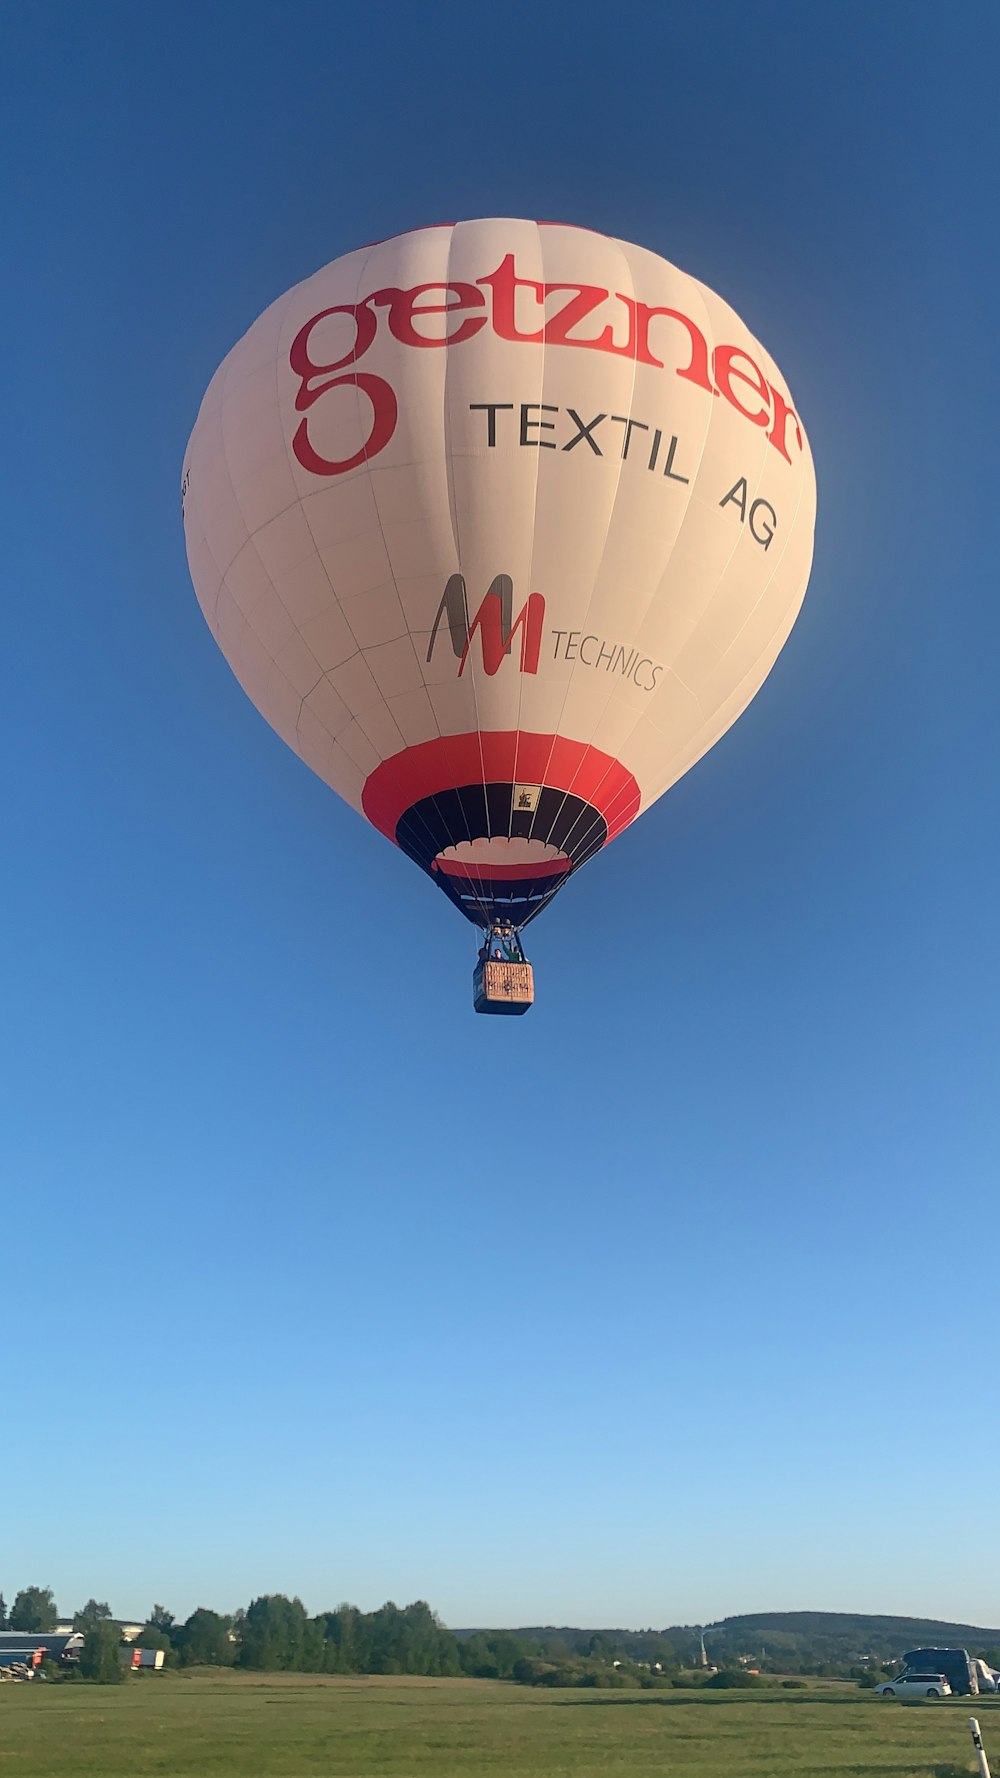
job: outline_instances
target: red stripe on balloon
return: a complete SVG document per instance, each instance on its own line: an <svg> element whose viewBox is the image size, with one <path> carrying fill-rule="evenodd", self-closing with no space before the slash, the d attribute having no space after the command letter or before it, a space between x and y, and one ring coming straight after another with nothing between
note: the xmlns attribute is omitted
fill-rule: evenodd
<svg viewBox="0 0 1000 1778"><path fill-rule="evenodd" d="M509 731L438 737L412 747L382 762L368 777L362 795L363 810L370 823L395 843L396 828L402 815L417 802L440 792L480 783L536 784L571 794L588 803L607 821L609 842L633 820L640 807L640 792L634 777L620 762L593 746L564 737Z"/></svg>

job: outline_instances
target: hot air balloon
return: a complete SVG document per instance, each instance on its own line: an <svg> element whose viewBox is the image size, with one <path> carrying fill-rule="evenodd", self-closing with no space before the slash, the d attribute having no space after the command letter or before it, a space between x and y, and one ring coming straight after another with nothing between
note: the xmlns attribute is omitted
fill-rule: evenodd
<svg viewBox="0 0 1000 1778"><path fill-rule="evenodd" d="M478 1010L526 1011L534 988L519 936L580 868L676 782L732 725L761 686L789 634L805 593L812 557L816 485L805 431L775 363L722 298L653 252L579 227L493 218L418 229L338 258L271 304L224 360L206 392L186 453L181 491L189 566L203 612L241 685L275 730L331 788L417 865L484 936L475 978Z"/></svg>

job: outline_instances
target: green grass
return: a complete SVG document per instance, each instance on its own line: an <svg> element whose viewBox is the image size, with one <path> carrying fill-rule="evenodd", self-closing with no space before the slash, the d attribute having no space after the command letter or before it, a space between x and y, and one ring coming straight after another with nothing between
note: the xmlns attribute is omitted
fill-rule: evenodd
<svg viewBox="0 0 1000 1778"><path fill-rule="evenodd" d="M314 1778L593 1778L917 1778L962 1778L975 1771L966 1720L973 1708L982 1720L985 1742L1000 1773L1000 1701L884 1702L834 1683L801 1693L603 1692L534 1690L489 1682L226 1674L203 1671L133 1677L120 1687L30 1684L0 1688L0 1778Z"/></svg>

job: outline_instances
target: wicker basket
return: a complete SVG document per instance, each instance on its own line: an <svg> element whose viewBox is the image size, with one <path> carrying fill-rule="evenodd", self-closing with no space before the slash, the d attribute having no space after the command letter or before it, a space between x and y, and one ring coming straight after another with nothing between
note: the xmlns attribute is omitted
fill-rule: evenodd
<svg viewBox="0 0 1000 1778"><path fill-rule="evenodd" d="M533 972L531 964L488 959L478 964L473 977L474 1005L476 1012L503 1013L524 1013L532 1005L534 998Z"/></svg>

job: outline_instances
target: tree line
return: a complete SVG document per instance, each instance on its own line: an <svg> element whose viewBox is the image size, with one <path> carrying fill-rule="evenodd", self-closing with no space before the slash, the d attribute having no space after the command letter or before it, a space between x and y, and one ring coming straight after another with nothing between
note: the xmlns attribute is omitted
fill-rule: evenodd
<svg viewBox="0 0 1000 1778"><path fill-rule="evenodd" d="M607 1687L745 1683L748 1665L759 1669L761 1678L791 1674L848 1677L869 1685L886 1676L882 1651L859 1658L857 1630L839 1649L813 1624L790 1633L775 1626L719 1625L706 1632L710 1659L720 1676L699 1667L700 1632L685 1625L669 1631L591 1631L537 1628L519 1632L483 1630L454 1634L424 1600L400 1608L391 1601L369 1613L347 1603L311 1616L299 1598L266 1593L230 1616L201 1606L180 1623L163 1605L155 1604L134 1643L163 1651L166 1665L232 1667L263 1671L491 1678L533 1685ZM85 1635L79 1670L85 1678L121 1678L120 1634L107 1602L92 1598L73 1615L73 1627ZM0 1593L0 1628L39 1634L53 1631L59 1618L52 1589L35 1586L18 1591L9 1612ZM971 1651L1000 1668L1000 1648L970 1646Z"/></svg>
<svg viewBox="0 0 1000 1778"><path fill-rule="evenodd" d="M651 1659L641 1669L624 1651L615 1656L612 1641L595 1635L572 1649L557 1635L522 1636L510 1632L482 1630L456 1637L424 1600L401 1607L390 1601L371 1613L347 1603L311 1616L299 1598L268 1593L231 1616L200 1606L181 1623L163 1606L155 1603L134 1644L164 1651L165 1665L234 1667L253 1670L505 1679L527 1684L667 1684L666 1668L678 1666L671 1646L653 1633L643 1633L649 1653L665 1657L657 1672ZM73 1627L85 1636L79 1669L84 1677L112 1680L121 1676L120 1635L107 1602L91 1599L73 1615ZM8 1614L0 1594L0 1627L41 1634L53 1631L59 1619L52 1589L31 1586L18 1593Z"/></svg>

